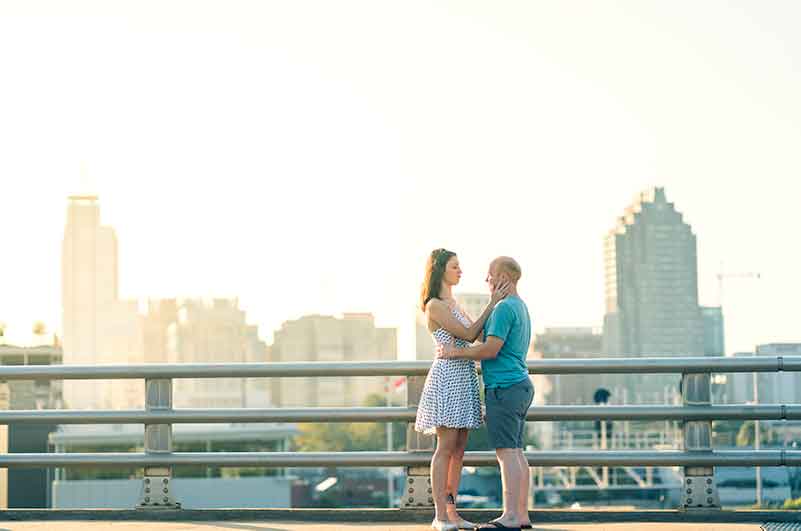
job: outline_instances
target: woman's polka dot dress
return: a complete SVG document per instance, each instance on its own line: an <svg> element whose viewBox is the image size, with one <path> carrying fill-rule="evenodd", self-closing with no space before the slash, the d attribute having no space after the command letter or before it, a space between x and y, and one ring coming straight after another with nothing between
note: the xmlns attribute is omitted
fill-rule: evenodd
<svg viewBox="0 0 801 531"><path fill-rule="evenodd" d="M429 372L421 396L416 417L415 430L427 434L435 434L438 427L477 429L482 425L482 414L477 373L474 361L461 359L435 359ZM432 334L436 344L453 344L460 349L470 346L469 342L456 338L441 327ZM469 321L456 309L452 307L452 313L464 325L469 326Z"/></svg>

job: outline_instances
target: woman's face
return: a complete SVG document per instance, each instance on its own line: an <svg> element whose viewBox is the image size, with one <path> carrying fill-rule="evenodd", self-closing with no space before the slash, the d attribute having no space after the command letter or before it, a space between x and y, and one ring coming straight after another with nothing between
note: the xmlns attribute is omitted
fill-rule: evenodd
<svg viewBox="0 0 801 531"><path fill-rule="evenodd" d="M457 285L462 275L462 272L459 265L458 256L452 256L448 261L445 267L445 270L443 278L443 282L449 285Z"/></svg>

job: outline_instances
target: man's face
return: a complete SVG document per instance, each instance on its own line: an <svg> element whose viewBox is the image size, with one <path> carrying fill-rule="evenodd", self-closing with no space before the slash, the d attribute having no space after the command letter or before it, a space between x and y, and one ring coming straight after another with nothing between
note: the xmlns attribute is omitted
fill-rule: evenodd
<svg viewBox="0 0 801 531"><path fill-rule="evenodd" d="M495 262L490 264L486 279L485 279L489 286L491 294L494 293L498 285L500 285L501 281L499 277L498 267L496 266Z"/></svg>

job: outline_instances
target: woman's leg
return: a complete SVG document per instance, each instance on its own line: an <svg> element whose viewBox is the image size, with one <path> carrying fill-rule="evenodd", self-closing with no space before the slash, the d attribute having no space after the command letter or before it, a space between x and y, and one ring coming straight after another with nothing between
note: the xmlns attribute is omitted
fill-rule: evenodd
<svg viewBox="0 0 801 531"><path fill-rule="evenodd" d="M459 429L455 449L451 456L448 470L447 493L453 496L454 503L448 505L448 517L453 521L458 521L460 518L456 509L455 500L458 494L459 487L462 471L464 454L467 443L469 433L467 429Z"/></svg>
<svg viewBox="0 0 801 531"><path fill-rule="evenodd" d="M458 430L453 428L437 427L437 443L435 451L432 458L431 467L431 481L437 520L447 520L447 487L451 457L456 449L458 441Z"/></svg>

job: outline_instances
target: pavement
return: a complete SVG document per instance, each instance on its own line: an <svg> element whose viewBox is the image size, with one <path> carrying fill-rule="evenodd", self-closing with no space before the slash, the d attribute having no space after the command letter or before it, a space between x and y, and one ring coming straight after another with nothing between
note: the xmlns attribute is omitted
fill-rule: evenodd
<svg viewBox="0 0 801 531"><path fill-rule="evenodd" d="M367 523L334 523L272 522L266 523L248 522L148 522L80 521L56 522L51 521L29 522L0 522L0 531L98 531L110 529L114 531L207 531L215 529L237 531L305 531L309 530L340 531L430 531L430 526L417 524ZM623 523L619 524L589 523L577 524L549 524L535 525L535 530L544 531L664 531L760 531L767 528L758 524L706 523ZM777 531L790 531L801 530L801 526L786 523L773 528Z"/></svg>

